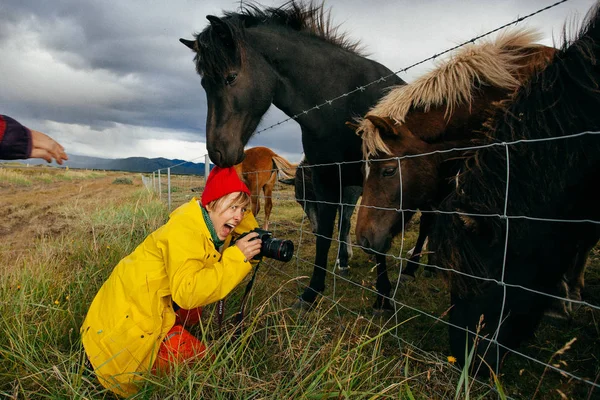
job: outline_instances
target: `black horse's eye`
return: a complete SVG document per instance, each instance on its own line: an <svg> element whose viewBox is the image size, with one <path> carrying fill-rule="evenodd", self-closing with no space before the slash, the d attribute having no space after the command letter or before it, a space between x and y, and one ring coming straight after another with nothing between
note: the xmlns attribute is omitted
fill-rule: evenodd
<svg viewBox="0 0 600 400"><path fill-rule="evenodd" d="M395 175L397 168L398 167L387 167L382 170L382 176L385 177L389 177Z"/></svg>
<svg viewBox="0 0 600 400"><path fill-rule="evenodd" d="M225 85L230 85L234 83L238 75L237 73L230 73L225 79Z"/></svg>

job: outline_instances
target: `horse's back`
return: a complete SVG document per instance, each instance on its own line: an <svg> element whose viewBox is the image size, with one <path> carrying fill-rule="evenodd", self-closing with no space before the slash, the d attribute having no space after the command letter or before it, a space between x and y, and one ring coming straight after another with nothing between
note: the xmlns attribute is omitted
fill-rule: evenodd
<svg viewBox="0 0 600 400"><path fill-rule="evenodd" d="M243 172L270 172L273 168L272 164L272 160L277 154L267 147L258 146L260 147L255 147L245 150L245 158L242 164L242 168Z"/></svg>

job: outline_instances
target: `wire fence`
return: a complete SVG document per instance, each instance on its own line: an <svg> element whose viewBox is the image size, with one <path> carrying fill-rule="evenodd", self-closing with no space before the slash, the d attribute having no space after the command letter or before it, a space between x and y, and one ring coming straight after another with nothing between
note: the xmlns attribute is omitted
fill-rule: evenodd
<svg viewBox="0 0 600 400"><path fill-rule="evenodd" d="M553 357L547 357L548 352L553 355L561 351L562 343L556 344L543 354L527 351L522 348L510 348L497 341L505 316L506 288L546 297L553 301L568 305L570 309L578 306L578 315L591 314L600 310L596 296L590 296L594 300L570 298L566 296L543 292L534 288L510 283L505 280L507 264L505 247L501 276L497 278L466 273L447 266L421 261L419 265L441 273L447 277L456 274L478 281L498 285L504 292L500 322L494 334L490 336L482 336L475 332L479 341L502 348L515 356L536 364L547 370L552 370L569 380L578 381L588 387L590 395L599 389L597 363L595 368L567 368L566 364L552 362ZM271 196L275 205L271 229L276 237L295 237L295 274L275 263L269 263L269 267L286 279L297 281L301 291L307 286L296 277L309 274L312 269L317 267L310 257L314 255L314 243L318 235L311 229L304 213L298 218L277 219L277 214L283 210L298 207L297 202L315 202L315 200L298 197L289 186L277 184ZM410 291L402 276L401 269L410 260L406 253L410 240L405 237L410 233L403 229L396 237L397 245L384 255L396 263L390 270L393 281L393 290L389 298L396 310L379 326L382 331L388 329L391 321L397 325L405 318L407 311L430 321L420 328L425 334L439 325L467 331L464 327L451 324L448 320L446 312L433 312L414 302L404 292ZM145 179L146 187L156 191L171 209L201 194L208 171L202 176L180 175L175 167L156 171ZM356 307L357 302L347 302L347 290L341 287L349 286L357 293L368 293L372 297L378 294L373 286L364 282L364 273L349 277L339 274L334 267L327 271L329 289L320 298L330 303L341 312L360 316L364 310ZM542 218L538 216L509 214L505 203L504 212L495 214L479 214L464 212L460 210L442 211L424 211L402 207L402 202L395 208L370 206L377 209L398 213L403 212L449 214L467 217L482 217L499 219L506 224L506 242L510 234L508 227L511 221L534 221L547 223L592 224L600 227L600 221L592 219L569 219ZM384 161L396 161L402 174L401 160L416 157L426 157L436 153L475 150L493 146L501 146L506 149L508 163L506 171L508 192L510 164L509 149L526 144L534 145L552 140L577 140L583 137L596 136L600 132L582 132L573 135L556 138L515 141L452 149L431 153L388 158ZM397 74L454 50L565 2L563 0L453 47L395 72ZM438 353L429 351L418 338L408 338L397 328L388 333L397 340L399 345L409 347L418 354L444 362L443 358ZM330 106L338 99L363 90L367 86L386 79L386 77L380 79L331 99L258 131L271 129L309 112L317 112L321 107ZM355 243L346 243L335 233L330 239L334 249L337 245L338 253L342 244L349 245L356 250L364 250L373 253L373 249L361 247ZM313 165L307 168L314 168L367 162L363 160L343 163ZM600 255L597 247L589 254L595 265L600 262ZM589 347L594 347L600 334L587 338ZM340 207L355 207L340 201L334 204ZM497 366L501 362L497 352ZM446 296L439 293L431 296ZM590 357L598 357L594 352ZM293 297L297 293L288 293Z"/></svg>
<svg viewBox="0 0 600 400"><path fill-rule="evenodd" d="M287 238L294 237L295 246L296 274L291 274L289 268L283 267L277 263L269 263L269 267L287 280L291 280L310 273L309 271L316 266L310 256L314 254L314 244L317 234L310 229L305 216L297 202L302 201L310 202L315 200L297 197L288 185L278 184L273 192L272 199L275 205L271 227L275 237ZM403 282L401 267L407 264L409 258L406 253L405 237L409 233L403 230L395 239L402 244L384 255L397 263L390 272L393 277L393 290L389 298L396 311L379 327L383 331L389 328L388 322L401 323L407 310L427 319L431 322L424 329L429 331L434 325L441 324L468 332L464 327L451 324L445 315L437 315L412 302L402 293L408 287ZM575 299L553 293L545 293L530 287L515 284L505 281L506 257L506 252L501 277L493 278L467 273L442 265L421 261L418 265L441 272L445 276L456 274L479 281L492 283L504 289L508 288L540 295L567 305L571 308L577 305L579 314L586 314L595 311L600 311L600 304L586 299ZM349 313L358 317L364 312L364 308L356 308L346 300L348 289L337 289L342 286L353 286L357 293L369 293L370 297L377 296L377 291L369 284L365 285L364 280L341 275L335 268L329 268L327 282L333 286L322 295L323 300L329 302L344 313ZM172 196L165 195L164 200L171 198L171 207L175 207L195 196L200 196L205 177L191 176L177 176L172 172L155 174L153 188L161 187L174 189ZM524 351L520 348L510 348L497 341L500 325L492 337L477 335L480 342L499 346L516 356L526 359L543 367L557 372L562 376L582 383L597 390L600 386L592 375L585 375L577 372L577 367L570 371L560 364L550 363ZM501 214L480 214L466 213L459 210L430 212L457 215L467 217L482 217L498 219L507 223L514 220L523 220L550 223L591 224L600 226L600 221L588 219L571 220L542 218L529 215L512 215L505 212ZM420 344L418 340L406 338L400 331L396 330L389 333L402 346L408 346L415 352L442 362L442 357L430 352ZM458 148L451 151L462 151L493 146L501 146L507 149L526 145L536 145L543 141L557 140L552 138L545 140L524 140L465 148ZM578 134L558 138L562 140L577 140L585 136L599 136L600 132L583 132ZM285 217L286 209L295 208L302 216L300 220ZM393 213L419 210L371 206L373 208ZM431 153L384 159L396 161L401 169L401 160L409 158L430 156ZM342 241L340 237L334 234L331 238L333 248L340 248ZM325 166L367 162L366 160L346 163L322 164L303 168L317 168ZM348 243L356 250L374 251L354 243ZM600 255L597 250L590 257L600 263ZM307 285L299 280L299 290L303 290ZM351 207L355 205L339 202L338 206ZM558 343L553 351L558 351L563 343ZM284 213L284 219L277 218L278 213ZM150 176L146 182L152 182ZM505 294L502 306L506 300Z"/></svg>

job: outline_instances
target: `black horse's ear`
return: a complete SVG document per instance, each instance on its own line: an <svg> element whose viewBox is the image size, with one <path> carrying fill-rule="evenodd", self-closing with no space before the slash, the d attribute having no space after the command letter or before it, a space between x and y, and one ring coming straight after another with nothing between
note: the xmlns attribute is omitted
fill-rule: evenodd
<svg viewBox="0 0 600 400"><path fill-rule="evenodd" d="M213 27L217 25L224 25L224 23L220 18L213 15L207 15L206 17L207 19Z"/></svg>
<svg viewBox="0 0 600 400"><path fill-rule="evenodd" d="M233 35L228 25L221 19L215 16L211 15L207 15L206 17L215 33L217 34L220 40L222 40L225 45L229 47L233 47L234 45Z"/></svg>
<svg viewBox="0 0 600 400"><path fill-rule="evenodd" d="M197 43L198 42L181 38L180 37L179 41L186 46L192 50L196 52L198 51Z"/></svg>

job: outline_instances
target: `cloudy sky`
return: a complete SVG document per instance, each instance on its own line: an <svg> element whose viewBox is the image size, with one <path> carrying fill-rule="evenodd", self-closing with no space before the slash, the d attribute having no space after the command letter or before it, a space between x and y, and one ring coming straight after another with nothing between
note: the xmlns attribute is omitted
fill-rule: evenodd
<svg viewBox="0 0 600 400"><path fill-rule="evenodd" d="M206 14L221 15L223 10L238 10L241 1L185 0L0 0L0 113L9 115L31 128L45 132L63 144L67 153L108 158L139 156L198 160L206 153L205 142L206 99L192 61L193 54L177 40L181 37L189 38L206 27ZM369 0L329 0L324 4L330 9L333 22L352 39L359 40L369 57L396 71L553 3L557 0L425 0L419 1ZM539 30L544 34L543 44L559 43L563 24L568 20L581 20L595 0L570 0L520 23ZM271 147L279 154L295 162L299 161L302 153L299 128L293 120L263 132L250 139L249 147L260 145ZM399 76L408 82L435 66L430 61ZM259 127L266 127L287 117L272 106ZM283 1L263 0L259 4L278 7Z"/></svg>

